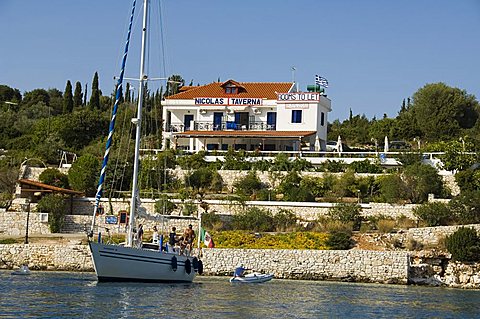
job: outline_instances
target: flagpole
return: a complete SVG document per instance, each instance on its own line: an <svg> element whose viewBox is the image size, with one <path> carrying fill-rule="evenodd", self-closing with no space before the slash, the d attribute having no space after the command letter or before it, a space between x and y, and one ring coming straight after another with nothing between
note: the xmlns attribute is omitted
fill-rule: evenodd
<svg viewBox="0 0 480 319"><path fill-rule="evenodd" d="M198 211L199 213L198 222L198 233L197 240L198 254L200 254L201 234L202 232L201 233L202 226L201 228L202 222L202 213L199 209Z"/></svg>

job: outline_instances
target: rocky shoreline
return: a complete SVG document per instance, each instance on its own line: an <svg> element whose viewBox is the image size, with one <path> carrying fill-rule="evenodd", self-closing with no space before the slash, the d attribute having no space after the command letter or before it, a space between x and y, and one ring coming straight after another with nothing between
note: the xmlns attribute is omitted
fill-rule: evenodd
<svg viewBox="0 0 480 319"><path fill-rule="evenodd" d="M248 249L203 249L202 254L202 259L204 263L204 276L228 276L237 263L242 262L248 267L260 272L273 273L275 278L292 279L382 283L389 284L410 284L430 286L438 286L467 289L480 289L480 263L464 264L451 261L448 254L432 251L407 252L403 251L383 251L353 250L339 251ZM87 245L77 244L1 244L0 249L0 269L15 269L25 262L33 270L90 272L94 270Z"/></svg>

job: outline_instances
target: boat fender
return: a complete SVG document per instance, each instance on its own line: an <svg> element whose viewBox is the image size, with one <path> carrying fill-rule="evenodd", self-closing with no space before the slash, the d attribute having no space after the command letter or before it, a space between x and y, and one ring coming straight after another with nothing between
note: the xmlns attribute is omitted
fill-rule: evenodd
<svg viewBox="0 0 480 319"><path fill-rule="evenodd" d="M198 272L198 258L196 257L195 256L192 260L192 265L195 272Z"/></svg>
<svg viewBox="0 0 480 319"><path fill-rule="evenodd" d="M175 272L177 269L177 259L174 255L171 260L171 266L173 271Z"/></svg>
<svg viewBox="0 0 480 319"><path fill-rule="evenodd" d="M188 259L186 259L185 264L185 270L187 274L190 274L192 270L192 266L190 260Z"/></svg>
<svg viewBox="0 0 480 319"><path fill-rule="evenodd" d="M198 260L198 274L201 275L203 274L203 262L200 260Z"/></svg>

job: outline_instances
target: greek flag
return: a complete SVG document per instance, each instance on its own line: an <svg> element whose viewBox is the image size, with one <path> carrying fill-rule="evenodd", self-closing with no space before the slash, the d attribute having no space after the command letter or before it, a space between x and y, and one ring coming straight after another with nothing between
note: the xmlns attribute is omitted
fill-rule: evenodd
<svg viewBox="0 0 480 319"><path fill-rule="evenodd" d="M316 75L315 78L315 83L318 85L322 86L326 88L328 88L328 80L325 78L318 75Z"/></svg>

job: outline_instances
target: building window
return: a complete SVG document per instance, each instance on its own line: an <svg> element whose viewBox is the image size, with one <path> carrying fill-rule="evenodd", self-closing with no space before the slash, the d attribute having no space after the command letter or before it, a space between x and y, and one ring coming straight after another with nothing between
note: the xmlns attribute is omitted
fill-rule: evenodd
<svg viewBox="0 0 480 319"><path fill-rule="evenodd" d="M325 122L325 113L323 112L321 112L321 126L324 126Z"/></svg>
<svg viewBox="0 0 480 319"><path fill-rule="evenodd" d="M226 87L225 89L225 93L228 94L237 94L237 87Z"/></svg>
<svg viewBox="0 0 480 319"><path fill-rule="evenodd" d="M292 110L292 123L302 123L302 110Z"/></svg>

